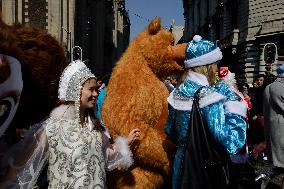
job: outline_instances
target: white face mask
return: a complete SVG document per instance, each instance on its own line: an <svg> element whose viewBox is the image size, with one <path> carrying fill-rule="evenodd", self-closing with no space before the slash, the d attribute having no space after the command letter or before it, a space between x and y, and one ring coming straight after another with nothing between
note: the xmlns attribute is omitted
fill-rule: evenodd
<svg viewBox="0 0 284 189"><path fill-rule="evenodd" d="M21 91L22 93L23 84L21 68L21 65L18 60L12 57L4 55L0 54L0 59L2 60L4 56L5 56L8 61L10 67L11 73L10 75L4 82L0 83L0 137L1 137L9 126L13 119L17 110L20 99ZM1 60L0 65L2 62Z"/></svg>

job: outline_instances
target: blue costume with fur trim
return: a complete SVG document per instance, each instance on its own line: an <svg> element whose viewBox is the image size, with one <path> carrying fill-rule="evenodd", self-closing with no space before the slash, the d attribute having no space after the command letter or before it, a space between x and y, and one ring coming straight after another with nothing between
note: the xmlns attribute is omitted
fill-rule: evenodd
<svg viewBox="0 0 284 189"><path fill-rule="evenodd" d="M246 117L247 107L246 103L240 101L239 96L225 83L218 83L216 86L210 87L206 76L196 72L189 72L185 81L176 89L171 93L168 99L169 105L169 117L164 129L169 138L176 144L177 150L174 161L173 169L172 188L175 189L179 189L181 185L182 171L182 163L186 146L184 144L188 143L187 135L189 128L190 117L193 101L194 94L201 86L205 86L200 92L200 98L199 105L203 119L207 123L209 130L216 142L216 144L222 145L225 150L230 154L236 154L244 146L246 137ZM214 43L207 40L203 40L201 36L196 35L188 44L185 53L185 68L190 68L209 65L214 63L222 59L222 52ZM206 185L210 186L211 182Z"/></svg>
<svg viewBox="0 0 284 189"><path fill-rule="evenodd" d="M190 114L192 106L192 103L194 94L202 85L205 86L201 91L200 107L203 118L208 123L209 129L212 134L217 141L222 144L229 154L235 154L244 146L246 137L246 129L247 125L245 120L245 116L241 113L246 111L246 105L238 101L238 96L234 95L225 83L216 87L210 87L205 76L191 71L186 81L170 94L168 101L170 105L169 110L169 117L165 127L165 131L169 138L175 143L178 148L175 156L173 172L172 188L179 188L179 181L182 158L183 158L184 147L182 143L187 140L186 135L188 130ZM227 98L223 94L228 94Z"/></svg>

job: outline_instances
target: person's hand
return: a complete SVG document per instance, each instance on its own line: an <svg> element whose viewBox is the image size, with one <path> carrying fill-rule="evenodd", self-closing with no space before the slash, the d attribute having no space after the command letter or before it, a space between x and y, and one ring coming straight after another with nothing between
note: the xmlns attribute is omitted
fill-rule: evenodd
<svg viewBox="0 0 284 189"><path fill-rule="evenodd" d="M140 131L137 127L136 129L133 129L129 134L127 138L127 139L129 143L130 144L131 144L137 139L140 137Z"/></svg>
<svg viewBox="0 0 284 189"><path fill-rule="evenodd" d="M256 121L258 116L256 115L251 118L253 119L251 120Z"/></svg>

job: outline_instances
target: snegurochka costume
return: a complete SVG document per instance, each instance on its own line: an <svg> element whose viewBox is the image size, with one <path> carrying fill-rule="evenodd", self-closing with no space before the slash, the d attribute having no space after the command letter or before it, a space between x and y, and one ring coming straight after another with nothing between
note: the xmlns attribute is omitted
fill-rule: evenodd
<svg viewBox="0 0 284 189"><path fill-rule="evenodd" d="M205 86L200 90L200 95L199 108L200 106L202 116L207 123L210 131L214 138L218 143L222 144L229 154L235 154L244 146L246 137L246 129L247 125L245 120L247 109L247 105L244 103L239 101L233 97L227 101L226 96L222 95L228 93L232 94L228 85L227 86L224 82L222 87L217 88L209 86L209 83L205 75L190 71L183 84L182 84L172 92L168 98L169 105L169 117L164 129L170 139L176 144L177 148L173 168L172 189L180 188L180 176L183 154L185 145L183 145L187 140L186 135L189 128L190 115L193 101L193 97L196 91L202 86ZM214 63L222 58L222 52L211 42L203 39L199 36L195 36L192 41L188 43L186 50L186 56L185 67L188 68L206 65Z"/></svg>
<svg viewBox="0 0 284 189"><path fill-rule="evenodd" d="M5 169L7 179L3 173L0 177L0 185L5 187L12 186L16 188L25 188L29 189L33 187L42 169L47 162L49 163L48 174L49 188L105 188L106 175L105 170L112 170L119 166L126 169L132 165L133 161L131 152L128 146L128 142L126 138L120 137L116 139L114 144L109 144L109 138L97 129L95 127L91 119L90 115L85 115L85 120L88 126L83 128L79 118L80 100L81 89L84 82L91 78L96 78L82 61L77 60L68 65L63 72L60 80L59 89L59 99L69 102L75 102L67 105L61 105L53 110L48 119L33 128L33 129L21 144L13 150L13 155L9 155L6 159L9 165L0 171L2 174Z"/></svg>

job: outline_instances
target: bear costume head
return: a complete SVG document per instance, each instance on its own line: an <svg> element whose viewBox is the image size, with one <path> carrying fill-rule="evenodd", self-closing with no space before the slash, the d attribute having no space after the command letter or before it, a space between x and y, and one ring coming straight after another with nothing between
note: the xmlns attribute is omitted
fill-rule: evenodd
<svg viewBox="0 0 284 189"><path fill-rule="evenodd" d="M166 30L162 28L160 19L157 18L152 21L144 31L138 34L138 35L131 43L127 51L132 51L132 49L135 49L137 53L135 54L137 58L142 57L144 58L147 65L153 72L158 78L163 78L171 74L183 72L183 62L185 55L184 51L185 47L182 43L182 49L179 45L176 47L172 46L174 43L174 38L173 34Z"/></svg>
<svg viewBox="0 0 284 189"><path fill-rule="evenodd" d="M148 27L135 38L130 44L128 48L116 65L111 75L102 109L102 113L103 121L109 129L112 135L126 135L133 129L138 127L141 131L141 136L133 150L135 162L135 166L129 171L109 176L109 188L158 188L164 184L169 177L171 168L169 155L174 154L172 146L165 139L163 128L167 119L168 111L168 107L167 98L169 94L166 87L162 81L169 75L183 71L183 68L177 62L184 62L185 54L185 44L173 46L174 38L173 34L162 28L160 19L156 18L150 23Z"/></svg>
<svg viewBox="0 0 284 189"><path fill-rule="evenodd" d="M8 127L13 127L13 131L17 128L21 128L30 126L44 119L56 105L57 99L57 92L60 76L62 71L67 64L67 60L65 55L64 50L57 40L45 31L31 26L17 25L10 26L6 24L0 19L0 60L0 87L1 91L0 96L0 137ZM15 88L16 83L21 83Z"/></svg>

